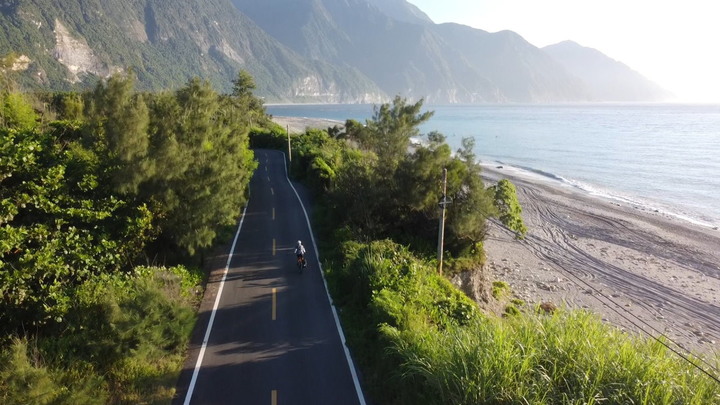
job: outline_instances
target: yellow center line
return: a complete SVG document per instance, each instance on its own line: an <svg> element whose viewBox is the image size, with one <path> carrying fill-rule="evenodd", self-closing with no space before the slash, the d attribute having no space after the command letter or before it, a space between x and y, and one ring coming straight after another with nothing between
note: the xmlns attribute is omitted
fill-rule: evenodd
<svg viewBox="0 0 720 405"><path fill-rule="evenodd" d="M271 405L277 405L277 390L272 390L271 393Z"/></svg>
<svg viewBox="0 0 720 405"><path fill-rule="evenodd" d="M270 176L267 177L268 182L272 181L270 180Z"/></svg>
<svg viewBox="0 0 720 405"><path fill-rule="evenodd" d="M273 206L272 211L272 220L275 220L275 209Z"/></svg>
<svg viewBox="0 0 720 405"><path fill-rule="evenodd" d="M271 191L271 195L274 195L274 189L272 188L269 190Z"/></svg>
<svg viewBox="0 0 720 405"><path fill-rule="evenodd" d="M273 256L275 256L276 252L276 239L274 238L273 237L272 253Z"/></svg>
<svg viewBox="0 0 720 405"><path fill-rule="evenodd" d="M277 317L277 289L273 287L272 292L272 320L275 321Z"/></svg>

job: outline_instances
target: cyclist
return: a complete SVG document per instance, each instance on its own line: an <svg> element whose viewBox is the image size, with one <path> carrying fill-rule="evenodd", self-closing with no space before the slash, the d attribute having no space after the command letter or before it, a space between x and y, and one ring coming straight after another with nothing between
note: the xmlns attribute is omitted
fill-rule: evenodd
<svg viewBox="0 0 720 405"><path fill-rule="evenodd" d="M304 255L306 251L300 240L298 240L295 249L295 253L297 256L298 260L301 260L302 262L303 267L307 267L305 266L307 265L305 260Z"/></svg>

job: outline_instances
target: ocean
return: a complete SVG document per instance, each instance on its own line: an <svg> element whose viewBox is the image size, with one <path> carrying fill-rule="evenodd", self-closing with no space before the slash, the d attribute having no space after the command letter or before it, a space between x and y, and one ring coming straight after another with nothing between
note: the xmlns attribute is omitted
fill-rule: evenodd
<svg viewBox="0 0 720 405"><path fill-rule="evenodd" d="M422 133L437 131L445 135L450 146L457 150L463 137L475 138L475 152L482 164L498 165L565 186L579 189L591 194L674 216L703 226L720 227L720 105L700 104L593 104L523 105L504 105L425 105L424 110L434 111L434 116L420 128ZM265 107L269 114L280 116L323 118L341 121L351 118L363 122L373 116L373 105L269 105Z"/></svg>

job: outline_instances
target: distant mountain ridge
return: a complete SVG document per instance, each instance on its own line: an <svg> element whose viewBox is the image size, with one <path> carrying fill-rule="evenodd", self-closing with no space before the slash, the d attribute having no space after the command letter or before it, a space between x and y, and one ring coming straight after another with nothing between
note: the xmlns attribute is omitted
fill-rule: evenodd
<svg viewBox="0 0 720 405"><path fill-rule="evenodd" d="M430 24L435 24L424 12L414 5L404 0L368 0L369 3L379 9L383 13L392 18L398 21L411 23Z"/></svg>
<svg viewBox="0 0 720 405"><path fill-rule="evenodd" d="M578 46L555 46L539 49L511 31L493 33L457 24L435 24L422 10L404 0L192 0L170 3L158 0L65 0L61 3L48 0L5 0L0 6L0 57L12 52L22 57L13 73L26 88L65 90L85 88L110 74L132 68L139 78L139 88L151 90L177 87L195 75L206 79L222 90L228 90L239 68L247 70L254 76L258 86L256 93L269 102L296 102L377 103L398 94L412 99L424 98L431 103L558 102L595 101L655 101L668 95L661 88L622 64Z"/></svg>
<svg viewBox="0 0 720 405"><path fill-rule="evenodd" d="M582 46L572 41L565 41L560 43L544 47L544 51L561 64L572 74L581 79L586 85L590 93L590 100L595 101L623 101L628 102L661 100L669 98L673 95L622 63L612 59L595 49Z"/></svg>
<svg viewBox="0 0 720 405"><path fill-rule="evenodd" d="M388 94L399 94L413 98L425 98L428 102L441 103L571 101L586 100L586 91L580 83L544 53L515 34L511 36L507 32L494 34L454 24L435 24L419 15L410 7L398 18L391 17L400 4L410 5L405 0L382 3L378 0L267 0L260 2L253 0L232 0L234 4L274 38L300 54L337 64L344 64L355 68L373 81ZM465 38L459 38L458 32L466 34Z"/></svg>

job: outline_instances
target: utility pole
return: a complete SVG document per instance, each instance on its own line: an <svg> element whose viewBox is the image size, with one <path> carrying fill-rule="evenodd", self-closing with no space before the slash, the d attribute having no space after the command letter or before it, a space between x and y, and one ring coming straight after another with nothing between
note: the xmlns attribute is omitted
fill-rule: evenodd
<svg viewBox="0 0 720 405"><path fill-rule="evenodd" d="M441 211L439 227L438 242L438 271L442 276L443 262L444 238L444 230L445 220L446 206L452 202L448 200L446 195L447 179L447 169L443 168L442 193L441 199L439 205Z"/></svg>
<svg viewBox="0 0 720 405"><path fill-rule="evenodd" d="M293 161L292 160L291 143L289 131L289 125L286 125L286 129L288 145L288 154L289 162Z"/></svg>

